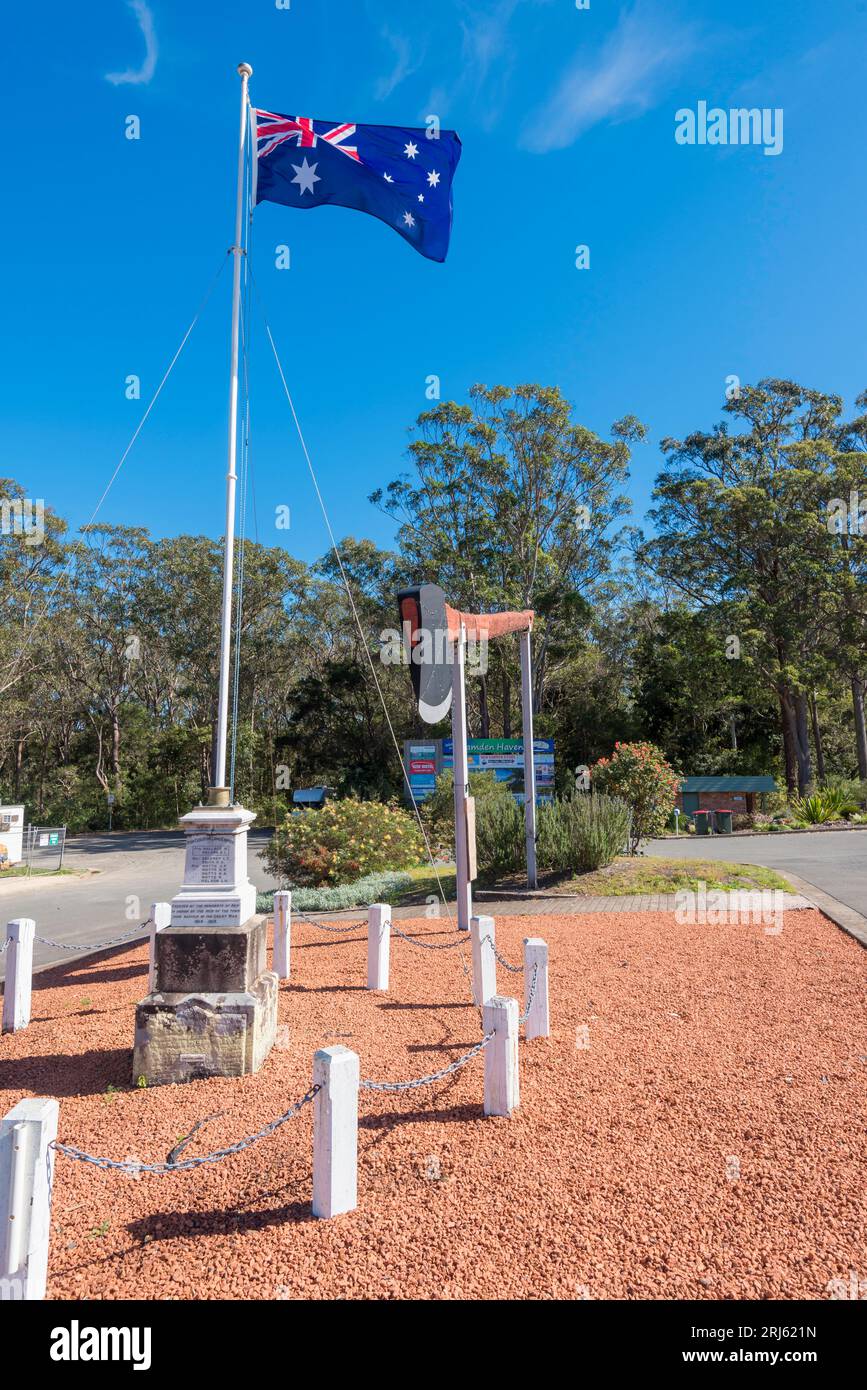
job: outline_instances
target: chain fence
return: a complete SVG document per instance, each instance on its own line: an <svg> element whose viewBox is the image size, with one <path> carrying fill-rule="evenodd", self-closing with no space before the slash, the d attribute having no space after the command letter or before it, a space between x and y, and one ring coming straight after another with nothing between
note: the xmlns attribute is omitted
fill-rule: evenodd
<svg viewBox="0 0 867 1390"><path fill-rule="evenodd" d="M342 927L321 923L304 911L293 907L292 912L292 916L301 917L319 930L335 934L345 934L352 931L357 931L366 924L363 922L354 922Z"/></svg>
<svg viewBox="0 0 867 1390"><path fill-rule="evenodd" d="M361 1079L359 1085L361 1089L383 1092L401 1092L416 1089L443 1079L455 1072L479 1055L494 1037L494 1033L488 1033L473 1048L441 1070L422 1077L405 1081L379 1082L368 1079Z"/></svg>
<svg viewBox="0 0 867 1390"><path fill-rule="evenodd" d="M519 1018L519 1026L523 1026L526 1022L532 1009L535 997L538 979L539 968L538 961L534 966L529 990L526 1010Z"/></svg>
<svg viewBox="0 0 867 1390"><path fill-rule="evenodd" d="M459 939L444 943L432 943L424 942L403 932L393 921L390 928L394 934L410 944L420 948L435 951L445 950L464 945L470 938L466 932L462 932Z"/></svg>
<svg viewBox="0 0 867 1390"><path fill-rule="evenodd" d="M153 919L149 918L129 933L107 941L72 944L60 942L39 936L34 937L34 942L67 952L96 951L108 948L125 943L140 935L153 924ZM7 938L0 948L0 954L5 952L12 938Z"/></svg>
<svg viewBox="0 0 867 1390"><path fill-rule="evenodd" d="M155 1175L167 1175L218 1162L245 1149L273 1133L281 1126L294 1117L312 1100L321 1088L318 1084L311 1087L304 1096L285 1112L253 1134L227 1147L199 1157L176 1161L173 1156L180 1153L198 1129L215 1115L198 1122L188 1136L178 1143L164 1162L151 1164L130 1160L115 1160L90 1154L76 1147L54 1141L51 1147L68 1158L86 1163L105 1170L120 1171L131 1177L145 1172Z"/></svg>

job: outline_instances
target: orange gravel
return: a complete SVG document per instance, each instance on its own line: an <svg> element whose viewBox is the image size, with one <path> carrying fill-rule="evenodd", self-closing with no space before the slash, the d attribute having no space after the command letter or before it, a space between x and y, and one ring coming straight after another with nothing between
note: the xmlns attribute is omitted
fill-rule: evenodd
<svg viewBox="0 0 867 1390"><path fill-rule="evenodd" d="M552 1037L520 1046L521 1106L509 1120L482 1115L483 1060L478 1058L444 1082L403 1094L361 1093L358 1210L329 1222L310 1217L312 1108L239 1156L180 1175L134 1179L57 1157L48 1292L53 1298L576 1298L659 1299L828 1298L828 1282L864 1269L865 952L813 910L788 913L780 936L756 926L681 926L667 913L497 919L498 947L517 962L524 935L541 935L550 943ZM308 1089L314 1049L338 1041L360 1052L362 1077L402 1080L438 1069L479 1040L480 1027L457 951L429 952L392 940L392 989L385 995L365 991L365 931L338 938L295 921L292 982L280 988L280 1043L256 1077L141 1090L130 1086L133 1005L146 991L146 951L140 946L37 976L31 1027L0 1042L1 1114L26 1094L60 1098L60 1139L105 1156L157 1161L204 1115L218 1115L193 1138L184 1158L225 1146L275 1117ZM401 928L441 942L442 923L421 920ZM513 993L515 977L499 971L499 989Z"/></svg>

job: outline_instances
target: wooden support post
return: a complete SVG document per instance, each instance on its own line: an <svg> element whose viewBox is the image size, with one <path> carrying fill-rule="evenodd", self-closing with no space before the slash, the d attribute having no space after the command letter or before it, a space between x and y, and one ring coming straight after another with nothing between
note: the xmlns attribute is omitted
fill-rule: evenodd
<svg viewBox="0 0 867 1390"><path fill-rule="evenodd" d="M274 918L273 957L272 968L281 980L290 978L291 964L291 891L275 891L273 904Z"/></svg>
<svg viewBox="0 0 867 1390"><path fill-rule="evenodd" d="M519 1012L518 1000L494 995L485 1003L483 1011L483 1026L485 1034L493 1032L494 1036L485 1049L484 1110L485 1115L508 1116L519 1104L518 1046Z"/></svg>
<svg viewBox="0 0 867 1390"><path fill-rule="evenodd" d="M171 924L171 903L160 902L151 904L150 952L149 963L148 994L153 993L156 988L156 933Z"/></svg>
<svg viewBox="0 0 867 1390"><path fill-rule="evenodd" d="M6 973L5 978L2 1018L2 1033L13 1032L24 1029L30 1022L35 924L33 919L24 918L11 920L7 925Z"/></svg>
<svg viewBox="0 0 867 1390"><path fill-rule="evenodd" d="M496 992L495 922L492 916L473 916L470 923L472 950L473 974L473 1000L476 1005L484 1005Z"/></svg>
<svg viewBox="0 0 867 1390"><path fill-rule="evenodd" d="M537 938L525 938L523 943L524 951L524 1012L527 1013L534 972L536 972L536 982L532 1005L529 1009L524 1027L525 1039L549 1036L548 945L544 940Z"/></svg>
<svg viewBox="0 0 867 1390"><path fill-rule="evenodd" d="M388 991L389 986L390 935L391 923L391 909L390 904L370 904L368 911L368 962L367 989Z"/></svg>
<svg viewBox="0 0 867 1390"><path fill-rule="evenodd" d="M521 671L522 681L522 712L525 808L525 839L528 887L536 888L538 883L536 849L536 797L533 724L533 690L531 660L531 631L525 631L520 634Z"/></svg>
<svg viewBox="0 0 867 1390"><path fill-rule="evenodd" d="M59 1104L50 1098L28 1098L20 1101L0 1122L0 1299L40 1300L44 1298L46 1289L54 1151L51 1146L57 1135Z"/></svg>
<svg viewBox="0 0 867 1390"><path fill-rule="evenodd" d="M317 1050L314 1055L313 1082L321 1087L314 1100L313 1204L313 1215L318 1218L330 1218L357 1207L357 1150L359 1067L359 1056L342 1045Z"/></svg>
<svg viewBox="0 0 867 1390"><path fill-rule="evenodd" d="M465 675L466 631L462 625L459 637L454 642L452 673L452 706L451 713L453 753L455 824L456 885L458 929L468 931L472 912L472 893L467 802L469 797L469 785Z"/></svg>

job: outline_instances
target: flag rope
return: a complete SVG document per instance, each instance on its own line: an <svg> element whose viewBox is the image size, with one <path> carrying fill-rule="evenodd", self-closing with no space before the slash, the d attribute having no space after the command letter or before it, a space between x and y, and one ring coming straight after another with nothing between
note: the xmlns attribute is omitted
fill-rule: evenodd
<svg viewBox="0 0 867 1390"><path fill-rule="evenodd" d="M74 543L72 555L56 580L47 597L43 608L33 625L24 644L17 654L10 678L4 688L8 689L17 678L17 664L22 660L51 604L53 598L64 578L68 578L70 570L84 542L84 537L92 526L100 510L164 387L186 344L208 302L228 259L229 251L227 251L207 289L179 345L107 483L86 525L80 529L79 539Z"/></svg>
<svg viewBox="0 0 867 1390"><path fill-rule="evenodd" d="M383 711L391 739L398 757L403 777L443 904L450 923L453 918L417 803L413 795L403 758L368 644L357 610L347 575L304 435L286 379L282 364L251 267L249 268L250 281L287 401L328 534L330 542L348 598L350 607Z"/></svg>

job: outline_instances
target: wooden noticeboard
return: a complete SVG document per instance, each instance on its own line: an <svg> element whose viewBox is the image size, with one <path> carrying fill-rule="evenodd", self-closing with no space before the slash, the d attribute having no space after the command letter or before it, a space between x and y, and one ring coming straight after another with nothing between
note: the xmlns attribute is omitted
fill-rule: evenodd
<svg viewBox="0 0 867 1390"><path fill-rule="evenodd" d="M466 810L468 878L471 883L477 878L476 831L475 797L466 797Z"/></svg>

